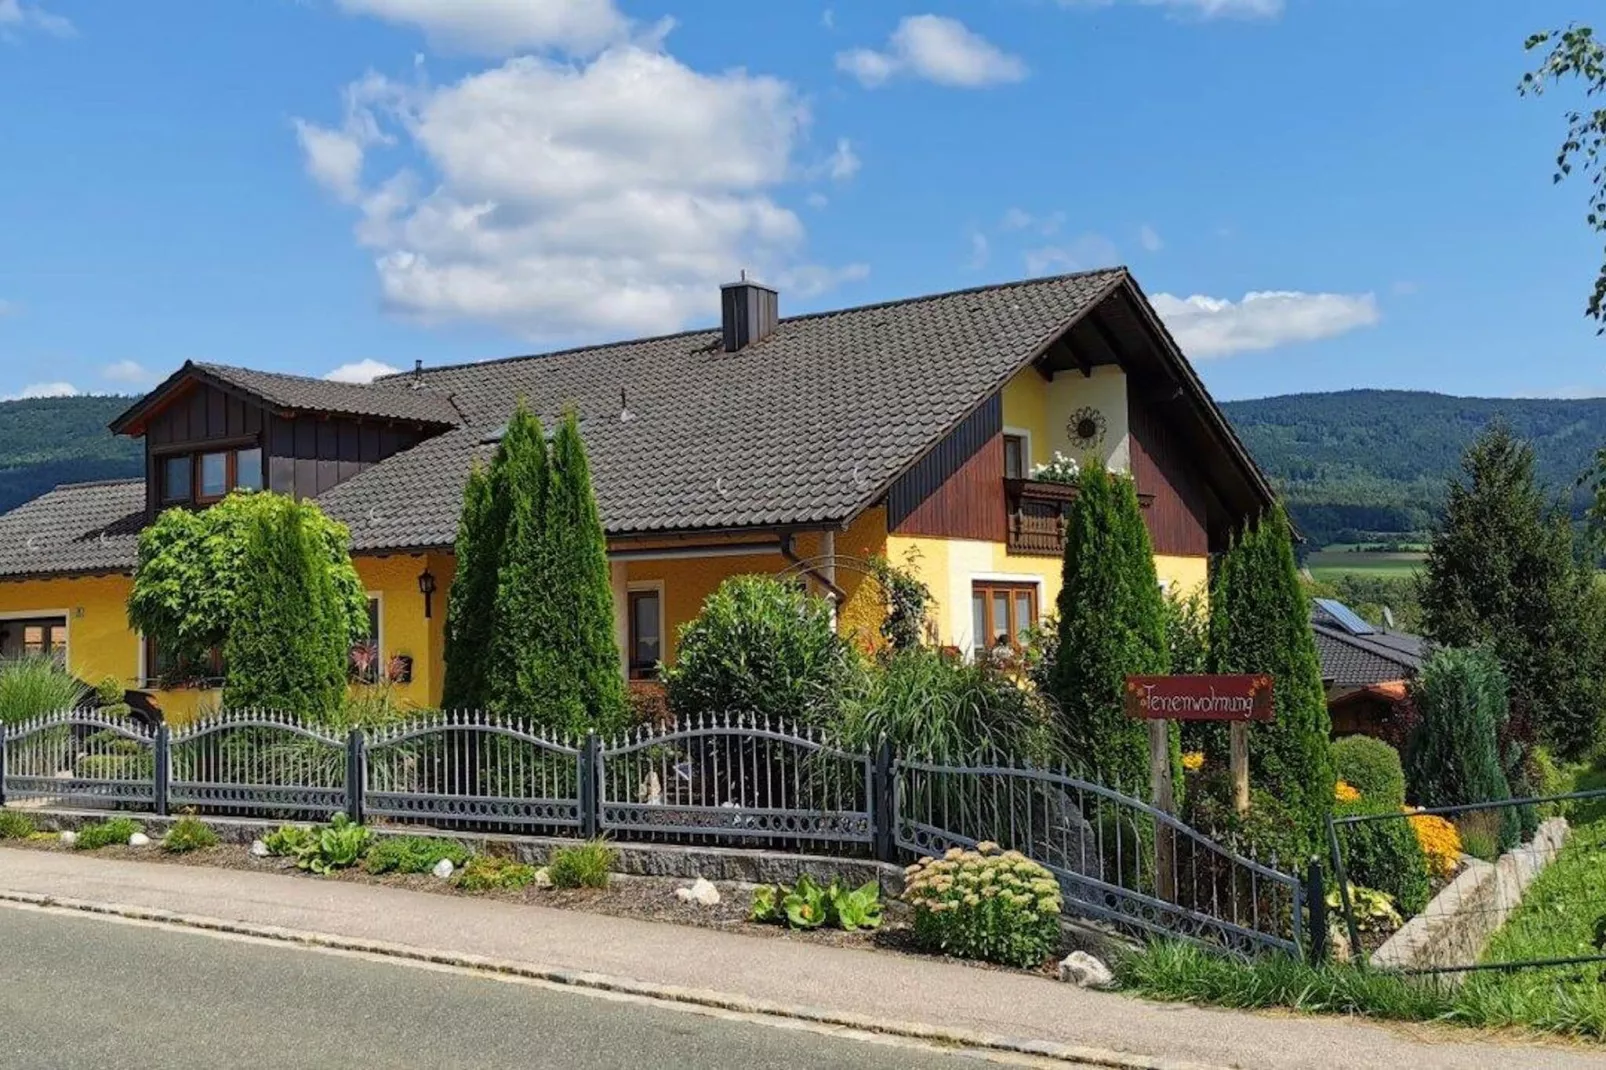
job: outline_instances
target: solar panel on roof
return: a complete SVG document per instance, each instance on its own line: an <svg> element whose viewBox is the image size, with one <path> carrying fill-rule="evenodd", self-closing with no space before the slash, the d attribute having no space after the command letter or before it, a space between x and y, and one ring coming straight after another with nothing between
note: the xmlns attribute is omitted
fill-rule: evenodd
<svg viewBox="0 0 1606 1070"><path fill-rule="evenodd" d="M1376 634L1377 629L1352 611L1349 607L1334 599L1318 598L1314 602L1322 611L1352 635L1365 635Z"/></svg>

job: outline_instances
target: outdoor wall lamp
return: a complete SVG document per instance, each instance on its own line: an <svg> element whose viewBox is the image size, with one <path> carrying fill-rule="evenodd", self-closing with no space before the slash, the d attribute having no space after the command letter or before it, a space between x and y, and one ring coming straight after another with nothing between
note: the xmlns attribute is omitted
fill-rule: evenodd
<svg viewBox="0 0 1606 1070"><path fill-rule="evenodd" d="M424 599L424 614L427 619L432 617L432 597L436 590L436 581L434 576L427 568L418 577L418 588Z"/></svg>

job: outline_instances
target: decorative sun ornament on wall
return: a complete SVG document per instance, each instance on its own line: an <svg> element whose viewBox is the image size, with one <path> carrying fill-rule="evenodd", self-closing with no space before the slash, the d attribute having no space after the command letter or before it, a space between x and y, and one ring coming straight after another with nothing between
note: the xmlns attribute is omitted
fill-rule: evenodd
<svg viewBox="0 0 1606 1070"><path fill-rule="evenodd" d="M1066 431L1069 441L1073 448L1086 452L1095 450L1103 444L1107 429L1106 417L1097 409L1090 407L1083 407L1072 413L1066 425Z"/></svg>

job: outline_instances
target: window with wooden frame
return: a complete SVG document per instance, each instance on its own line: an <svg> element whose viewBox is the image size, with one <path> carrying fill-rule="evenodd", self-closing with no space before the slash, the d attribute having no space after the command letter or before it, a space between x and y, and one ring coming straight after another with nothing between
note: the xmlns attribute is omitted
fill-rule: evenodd
<svg viewBox="0 0 1606 1070"><path fill-rule="evenodd" d="M1008 479L1023 479L1027 477L1029 468L1029 458L1028 441L1025 435L1006 433L1002 436L1004 453L1004 476Z"/></svg>
<svg viewBox="0 0 1606 1070"><path fill-rule="evenodd" d="M146 686L164 689L183 688L212 688L221 686L226 670L221 647L213 647L199 660L175 657L160 650L154 639L147 636L144 640Z"/></svg>
<svg viewBox="0 0 1606 1070"><path fill-rule="evenodd" d="M253 447L164 455L158 462L159 498L165 506L191 503L210 504L220 500L233 489L262 490L264 486L263 450Z"/></svg>
<svg viewBox="0 0 1606 1070"><path fill-rule="evenodd" d="M979 654L1001 646L1018 651L1027 640L1029 632L1039 622L1038 585L1029 582L975 581L973 585L973 647Z"/></svg>
<svg viewBox="0 0 1606 1070"><path fill-rule="evenodd" d="M160 463L160 500L165 504L177 504L189 502L192 498L193 463L191 455L183 454L164 457Z"/></svg>
<svg viewBox="0 0 1606 1070"><path fill-rule="evenodd" d="M655 587L628 591L628 615L629 619L628 658L629 678L635 680L653 680L659 677L659 665L662 659L662 590Z"/></svg>

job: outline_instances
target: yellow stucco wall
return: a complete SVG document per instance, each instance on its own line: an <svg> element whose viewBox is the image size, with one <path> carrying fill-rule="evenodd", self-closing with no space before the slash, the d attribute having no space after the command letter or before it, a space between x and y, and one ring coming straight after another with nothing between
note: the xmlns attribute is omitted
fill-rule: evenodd
<svg viewBox="0 0 1606 1070"><path fill-rule="evenodd" d="M128 687L137 687L140 668L138 644L127 626L126 603L132 580L127 576L112 576L34 580L0 584L0 614L7 617L61 615L66 617L68 669L92 685L111 675Z"/></svg>
<svg viewBox="0 0 1606 1070"><path fill-rule="evenodd" d="M426 707L438 704L444 672L443 653L447 595L453 570L451 556L436 554L404 554L381 557L362 556L353 561L367 593L381 597L381 655L386 662L398 655L410 655L414 662L411 682L394 685L393 697L404 706ZM423 598L418 589L418 578L427 568L436 578L438 588L432 599L432 615L425 619Z"/></svg>
<svg viewBox="0 0 1606 1070"><path fill-rule="evenodd" d="M1028 435L1032 465L1047 463L1057 451L1081 463L1095 457L1113 472L1130 470L1130 436L1125 373L1115 366L1097 366L1089 378L1076 371L1058 373L1050 383L1032 368L1019 373L1004 387L1002 401L1005 431L1025 431ZM1105 435L1099 448L1089 452L1071 446L1068 428L1072 414L1084 408L1095 409L1105 420Z"/></svg>

